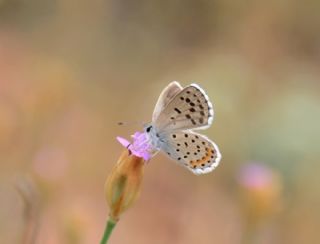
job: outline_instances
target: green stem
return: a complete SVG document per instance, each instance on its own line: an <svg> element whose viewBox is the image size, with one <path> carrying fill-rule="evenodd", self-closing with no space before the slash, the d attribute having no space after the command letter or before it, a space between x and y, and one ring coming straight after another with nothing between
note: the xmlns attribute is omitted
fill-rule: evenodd
<svg viewBox="0 0 320 244"><path fill-rule="evenodd" d="M111 219L108 219L108 220L103 236L101 241L100 244L107 244L109 238L116 224L116 222Z"/></svg>

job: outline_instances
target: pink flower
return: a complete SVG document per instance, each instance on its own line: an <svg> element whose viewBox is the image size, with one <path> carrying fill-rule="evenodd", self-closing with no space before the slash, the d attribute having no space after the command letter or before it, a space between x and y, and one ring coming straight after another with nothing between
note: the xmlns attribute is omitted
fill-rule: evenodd
<svg viewBox="0 0 320 244"><path fill-rule="evenodd" d="M281 175L276 170L269 167L265 164L253 162L245 165L241 168L237 179L239 186L239 190L242 206L250 225L255 226L259 223L265 221L266 219L279 211L281 206L282 190L282 186Z"/></svg>
<svg viewBox="0 0 320 244"><path fill-rule="evenodd" d="M274 178L274 173L270 168L263 164L255 163L250 163L241 168L240 173L238 176L238 179L239 183L245 187L252 189L263 189L273 184Z"/></svg>
<svg viewBox="0 0 320 244"><path fill-rule="evenodd" d="M142 158L146 161L148 161L155 153L157 151L151 143L148 134L145 132L137 132L131 137L133 138L133 142L131 143L127 140L126 139L121 137L117 137L117 140L125 147L134 155Z"/></svg>

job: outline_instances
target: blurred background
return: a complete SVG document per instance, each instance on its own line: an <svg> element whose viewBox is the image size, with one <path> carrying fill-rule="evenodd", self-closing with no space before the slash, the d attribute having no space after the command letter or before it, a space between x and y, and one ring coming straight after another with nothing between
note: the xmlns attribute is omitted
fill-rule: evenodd
<svg viewBox="0 0 320 244"><path fill-rule="evenodd" d="M315 0L254 1L208 0L163 1L151 0L132 1L118 0L0 0L0 243L28 243L54 244L59 243L99 243L108 213L103 189L105 179L124 148L115 140L116 135L126 137L141 129L143 123L150 121L154 105L162 89L172 80L179 80L183 86L195 81L206 90L214 105L216 117L211 128L203 132L218 144L223 157L220 165L213 173L197 177L159 153L146 167L142 193L136 204L123 215L111 238L110 243L129 243L150 244L175 243L179 244L208 243L234 244L243 243L320 243L320 213L319 141L320 135L320 2ZM130 122L124 126L117 125L118 121Z"/></svg>

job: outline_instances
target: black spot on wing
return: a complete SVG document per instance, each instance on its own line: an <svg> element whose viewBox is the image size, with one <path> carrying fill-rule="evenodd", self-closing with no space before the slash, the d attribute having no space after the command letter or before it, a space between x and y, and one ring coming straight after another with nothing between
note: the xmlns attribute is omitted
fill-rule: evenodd
<svg viewBox="0 0 320 244"><path fill-rule="evenodd" d="M181 114L181 112L178 108L174 108L175 111L179 114Z"/></svg>

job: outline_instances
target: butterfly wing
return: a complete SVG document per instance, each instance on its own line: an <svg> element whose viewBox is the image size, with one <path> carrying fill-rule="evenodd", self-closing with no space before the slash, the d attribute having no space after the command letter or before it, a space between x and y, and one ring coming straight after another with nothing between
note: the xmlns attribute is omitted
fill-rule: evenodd
<svg viewBox="0 0 320 244"><path fill-rule="evenodd" d="M159 97L154 110L152 118L152 121L156 121L158 117L163 110L168 104L175 96L176 95L183 90L182 86L176 81L173 81L163 90Z"/></svg>
<svg viewBox="0 0 320 244"><path fill-rule="evenodd" d="M171 131L183 130L188 129L202 129L207 128L211 125L213 118L213 108L211 102L206 94L199 86L195 84L191 84L190 86L185 87L182 91L178 92L164 108L159 110L161 111L157 117L153 121L153 123L160 133Z"/></svg>
<svg viewBox="0 0 320 244"><path fill-rule="evenodd" d="M208 173L217 167L221 159L221 155L219 150L216 144L206 137L200 134L190 131L182 131L180 132L174 132L163 135L160 139L161 142L160 147L167 155L179 164L187 168L196 175Z"/></svg>

